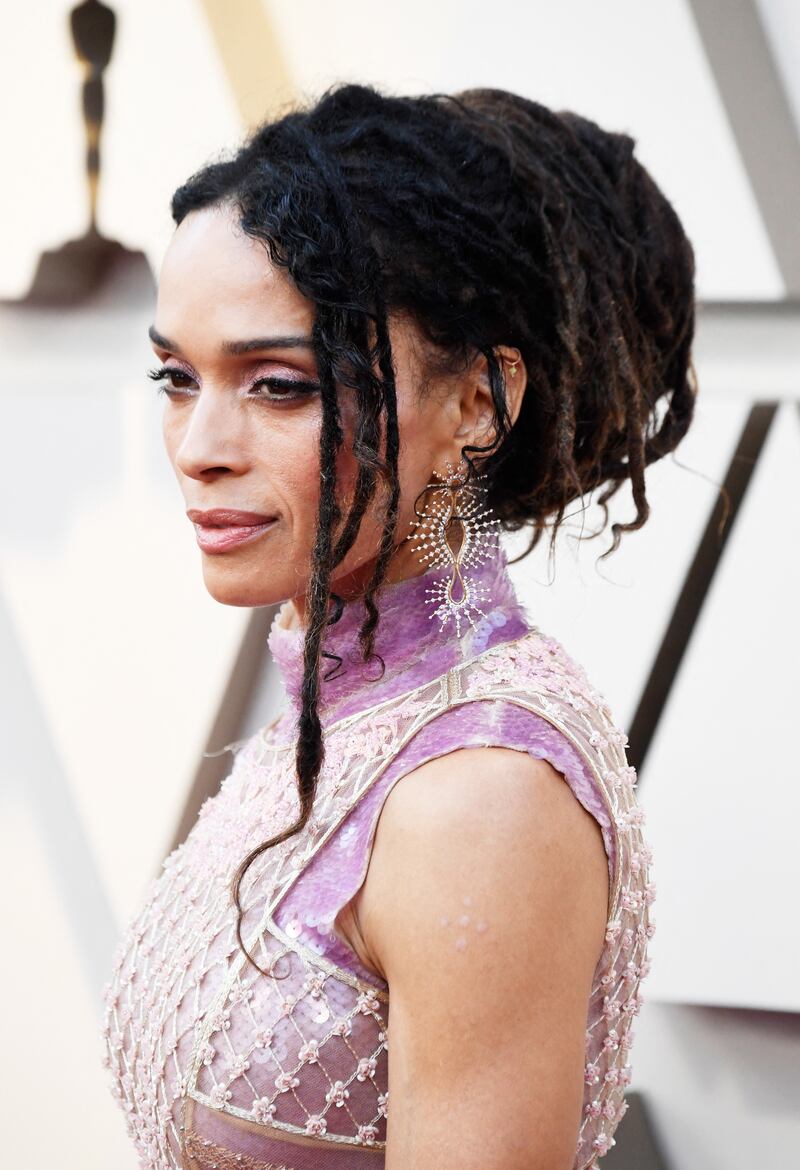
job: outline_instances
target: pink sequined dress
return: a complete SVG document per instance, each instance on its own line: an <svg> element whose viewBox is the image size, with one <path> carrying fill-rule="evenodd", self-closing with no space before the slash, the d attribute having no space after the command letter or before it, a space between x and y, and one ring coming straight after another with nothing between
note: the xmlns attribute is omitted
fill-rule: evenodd
<svg viewBox="0 0 800 1170"><path fill-rule="evenodd" d="M105 990L104 1059L142 1166L150 1170L228 1170L377 1170L385 1164L388 1089L390 986L358 959L335 923L364 880L380 810L394 783L423 762L461 747L503 746L549 760L602 829L610 877L607 928L587 1008L584 1110L576 1144L574 1170L589 1168L614 1144L613 1134L627 1106L623 1095L631 1074L629 1057L652 923L651 852L642 835L643 814L635 799L635 774L625 758L626 736L614 725L608 705L559 642L530 624L518 602L502 552L472 573L491 591L485 619L458 639L451 621L442 631L424 595L437 571L384 587L376 647L386 666L358 660L356 634L364 609L354 602L327 631L323 649L343 659L335 677L323 681L319 707L327 744L312 815L306 829L264 853L251 865L243 884L243 938L265 975L247 962L237 942L229 885L237 864L251 848L286 827L298 813L293 753L302 669L302 631L285 628L288 605L275 616L268 643L285 685L285 705L272 724L234 746L233 764L217 795L206 801L187 840L169 856L117 949L112 977Z"/></svg>

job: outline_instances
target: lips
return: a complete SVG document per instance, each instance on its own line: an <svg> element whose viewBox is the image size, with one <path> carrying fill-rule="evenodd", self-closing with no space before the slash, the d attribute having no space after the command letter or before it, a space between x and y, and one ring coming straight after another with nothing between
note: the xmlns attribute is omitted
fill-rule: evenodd
<svg viewBox="0 0 800 1170"><path fill-rule="evenodd" d="M204 511L195 509L189 509L186 514L191 521L204 527L228 528L237 526L250 527L269 523L277 517L250 511L218 508Z"/></svg>
<svg viewBox="0 0 800 1170"><path fill-rule="evenodd" d="M191 509L187 511L187 515L194 524L197 542L202 551L208 553L221 553L257 538L270 530L277 521L276 517L249 511L217 508L205 511Z"/></svg>

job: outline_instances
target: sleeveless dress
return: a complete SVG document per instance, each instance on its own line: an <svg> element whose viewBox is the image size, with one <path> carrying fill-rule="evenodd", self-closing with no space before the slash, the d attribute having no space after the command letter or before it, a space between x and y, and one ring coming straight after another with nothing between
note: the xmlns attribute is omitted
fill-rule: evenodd
<svg viewBox="0 0 800 1170"><path fill-rule="evenodd" d="M238 942L230 886L237 865L253 847L289 826L299 810L294 771L294 747L300 702L303 630L287 628L288 602L275 616L268 643L286 689L283 709L269 726L232 746L233 764L217 795L207 799L187 840L169 855L116 950L111 979L104 989L103 1058L142 1167L148 1170L376 1170L384 1166L388 1111L389 985L357 958L335 922L365 878L380 811L393 784L423 762L462 747L503 746L549 761L600 826L609 864L608 923L587 1006L583 1109L573 1169L593 1167L614 1143L614 1132L627 1107L623 1094L631 1078L632 1021L642 1002L640 983L648 971L647 943L654 933L652 854L642 835L643 813L635 798L636 777L625 756L626 735L615 726L607 703L558 641L530 624L516 596L503 551L471 573L488 591L487 616L458 638L450 621L442 630L424 593L441 570L385 586L378 600L381 615L375 645L385 665L360 662L356 637L364 606L351 602L325 636L323 665L319 708L326 748L311 818L303 830L256 858L242 882L242 938L261 971L248 961Z"/></svg>

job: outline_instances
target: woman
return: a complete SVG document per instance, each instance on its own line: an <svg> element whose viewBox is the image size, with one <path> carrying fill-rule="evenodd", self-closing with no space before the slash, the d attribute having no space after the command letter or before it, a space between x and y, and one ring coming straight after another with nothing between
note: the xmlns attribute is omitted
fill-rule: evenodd
<svg viewBox="0 0 800 1170"><path fill-rule="evenodd" d="M647 520L644 467L675 448L693 418L693 253L673 209L635 158L631 138L498 89L410 98L346 84L256 130L231 157L204 167L173 195L175 230L163 263L153 329L166 447L196 531L207 589L223 605L262 606L283 601L268 638L287 696L274 723L235 746L232 770L160 875L119 949L106 1001L106 1059L143 1167L173 1167L557 1170L592 1166L613 1143L630 1077L631 1018L639 1011L654 891L623 733L582 669L557 641L530 623L515 596L497 533L531 526L531 549L549 524L553 540L568 505L602 484L601 504L629 478L637 516L613 527L613 544Z"/></svg>

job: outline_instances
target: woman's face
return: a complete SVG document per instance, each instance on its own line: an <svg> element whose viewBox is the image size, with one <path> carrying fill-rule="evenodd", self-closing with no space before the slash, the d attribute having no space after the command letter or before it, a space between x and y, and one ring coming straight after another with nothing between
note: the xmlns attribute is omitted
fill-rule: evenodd
<svg viewBox="0 0 800 1170"><path fill-rule="evenodd" d="M227 205L189 213L175 231L163 260L151 341L165 369L163 431L167 451L196 530L206 587L221 604L262 607L292 598L301 616L317 522L320 490L319 446L321 403L311 339L314 309L282 269L273 265L264 246L245 234ZM416 575L424 570L406 537L409 532L415 498L448 458L458 464L460 447L491 417L490 398L477 387L463 394L436 387L419 397L421 340L411 324L392 319L390 329L397 383L401 496L396 551L388 570L388 581ZM381 528L375 500L364 517L356 543L334 573L332 587L345 596L361 592L373 569ZM345 515L354 488L357 464L350 447L357 414L353 391L341 385L339 393L344 439L337 462L337 488ZM199 517L195 514L219 509L255 513L250 517Z"/></svg>

